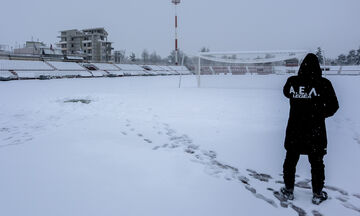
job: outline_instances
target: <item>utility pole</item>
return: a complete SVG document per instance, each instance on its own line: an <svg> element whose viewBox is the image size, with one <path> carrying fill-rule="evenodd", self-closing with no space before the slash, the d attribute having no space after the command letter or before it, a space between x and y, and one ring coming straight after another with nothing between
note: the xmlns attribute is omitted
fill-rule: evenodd
<svg viewBox="0 0 360 216"><path fill-rule="evenodd" d="M178 31L177 33L178 24L177 9L177 5L180 4L180 0L172 0L172 2L175 6L175 64L178 65Z"/></svg>

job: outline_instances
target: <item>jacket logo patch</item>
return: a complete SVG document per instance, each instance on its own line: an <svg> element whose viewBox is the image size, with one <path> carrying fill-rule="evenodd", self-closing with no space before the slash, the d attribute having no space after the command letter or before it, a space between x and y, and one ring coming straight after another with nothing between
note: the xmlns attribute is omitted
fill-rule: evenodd
<svg viewBox="0 0 360 216"><path fill-rule="evenodd" d="M293 86L291 86L290 89L290 94L292 94L293 98L300 98L309 99L313 97L311 96L320 96L317 93L315 88L311 88L310 92L305 92L305 87L303 86L299 86L299 90L297 91L296 92Z"/></svg>

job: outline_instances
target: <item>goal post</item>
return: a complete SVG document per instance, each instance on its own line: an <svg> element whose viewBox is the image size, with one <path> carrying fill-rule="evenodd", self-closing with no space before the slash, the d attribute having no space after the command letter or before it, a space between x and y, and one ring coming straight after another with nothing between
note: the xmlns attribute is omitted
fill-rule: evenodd
<svg viewBox="0 0 360 216"><path fill-rule="evenodd" d="M227 52L200 52L197 56L198 60L197 65L197 81L198 87L202 87L202 81L201 77L204 75L244 75L248 74L250 75L257 74L262 75L282 73L283 74L297 71L299 64L308 52L305 50L285 50L281 51L249 51Z"/></svg>

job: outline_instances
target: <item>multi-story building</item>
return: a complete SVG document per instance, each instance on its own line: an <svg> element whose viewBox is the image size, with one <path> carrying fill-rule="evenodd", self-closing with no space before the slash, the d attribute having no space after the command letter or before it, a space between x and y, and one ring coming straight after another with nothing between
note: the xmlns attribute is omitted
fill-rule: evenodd
<svg viewBox="0 0 360 216"><path fill-rule="evenodd" d="M94 62L107 62L111 60L112 43L107 40L108 34L104 28L92 28L90 29L85 29L80 31L76 29L61 31L61 35L59 36L60 40L58 44L62 51L64 55L85 55L87 60Z"/></svg>

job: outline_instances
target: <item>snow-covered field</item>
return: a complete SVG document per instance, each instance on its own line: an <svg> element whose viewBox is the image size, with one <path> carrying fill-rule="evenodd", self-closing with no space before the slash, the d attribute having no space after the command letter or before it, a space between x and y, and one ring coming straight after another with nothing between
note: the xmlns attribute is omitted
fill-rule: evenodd
<svg viewBox="0 0 360 216"><path fill-rule="evenodd" d="M282 95L282 87L286 80L286 76L269 75L265 76L222 76L204 77L201 84L209 88L197 88L195 76L182 76L182 88L178 88L178 77L142 77L16 81L0 83L0 216L68 216L77 215L95 216L102 215L147 216L154 215L178 216L280 215L360 215L360 209L360 104L358 96L360 92L360 76L330 76L339 99L340 109L333 118L327 119L328 153L325 157L327 190L331 199L318 206L311 204L312 193L309 188L310 167L306 157L302 156L299 162L297 172L298 176L294 202L285 209L271 191L282 187L282 165L285 154L283 143L289 108L288 100Z"/></svg>

